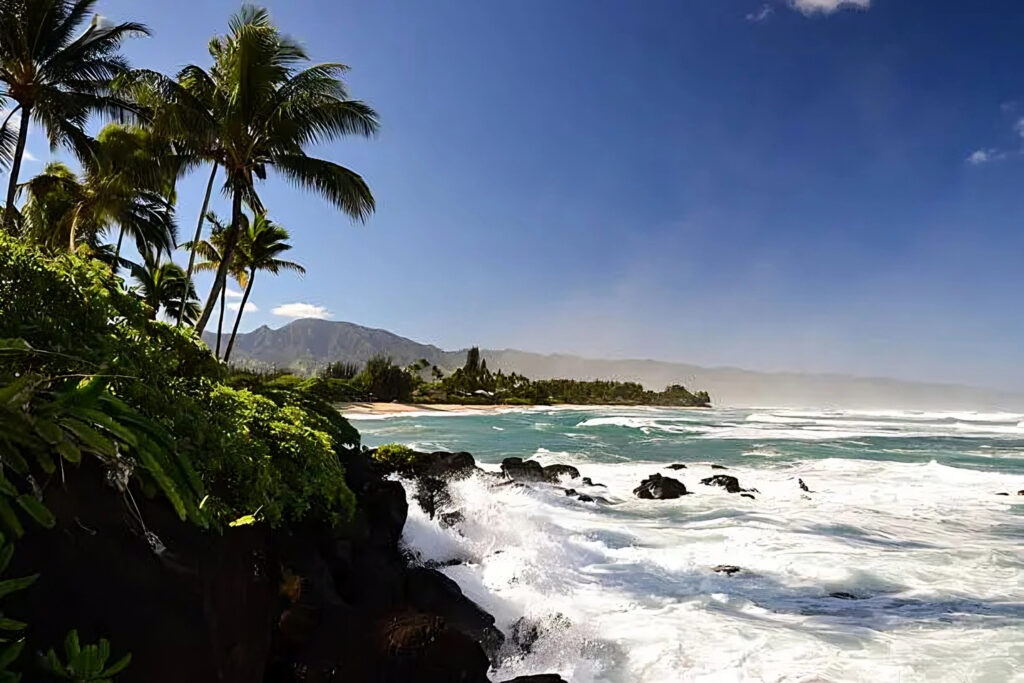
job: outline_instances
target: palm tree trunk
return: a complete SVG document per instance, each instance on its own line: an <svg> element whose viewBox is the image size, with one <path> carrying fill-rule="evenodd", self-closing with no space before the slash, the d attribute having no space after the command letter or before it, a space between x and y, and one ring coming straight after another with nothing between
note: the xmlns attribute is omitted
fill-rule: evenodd
<svg viewBox="0 0 1024 683"><path fill-rule="evenodd" d="M218 164L214 163L206 190L203 204L200 213L194 238L193 238L188 267L186 272L185 287L182 299L184 303L188 296L191 286L197 247L200 240L205 216L208 210L213 185L215 180ZM180 327L182 323L185 308L184 304L179 312L176 327Z"/></svg>
<svg viewBox="0 0 1024 683"><path fill-rule="evenodd" d="M122 226L120 230L118 240L116 245L115 254L115 273L117 269L116 266L116 261L119 259L121 251L123 239L125 234L125 228Z"/></svg>
<svg viewBox="0 0 1024 683"><path fill-rule="evenodd" d="M220 308L217 332L216 349L216 357L220 360L220 353L225 307L226 287L221 290L220 297Z"/></svg>
<svg viewBox="0 0 1024 683"><path fill-rule="evenodd" d="M221 259L208 299L201 316L195 327L197 333L201 335L209 321L219 296L226 284L226 280L238 239L242 210L242 195L236 188L233 193L232 218L231 225L225 237L225 244Z"/></svg>
<svg viewBox="0 0 1024 683"><path fill-rule="evenodd" d="M250 272L247 285L245 289L239 310L229 339L224 358L224 362L227 363L231 354L236 337L240 321L244 312L246 304L254 282L255 269L251 269Z"/></svg>
<svg viewBox="0 0 1024 683"><path fill-rule="evenodd" d="M21 117L18 140L11 166L4 221L5 230L9 233L13 233L14 215L14 205L20 171L26 144L31 112L30 107L23 107Z"/></svg>

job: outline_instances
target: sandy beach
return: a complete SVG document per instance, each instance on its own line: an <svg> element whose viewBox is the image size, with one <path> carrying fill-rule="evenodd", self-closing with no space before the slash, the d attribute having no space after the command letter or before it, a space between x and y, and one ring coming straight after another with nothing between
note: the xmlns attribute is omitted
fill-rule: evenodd
<svg viewBox="0 0 1024 683"><path fill-rule="evenodd" d="M428 404L385 403L379 402L363 402L361 403L345 403L337 405L339 411L344 415L351 415L355 416L364 415L391 415L409 413L427 414L432 413L479 413L483 414L513 410L527 409L533 406L493 405Z"/></svg>

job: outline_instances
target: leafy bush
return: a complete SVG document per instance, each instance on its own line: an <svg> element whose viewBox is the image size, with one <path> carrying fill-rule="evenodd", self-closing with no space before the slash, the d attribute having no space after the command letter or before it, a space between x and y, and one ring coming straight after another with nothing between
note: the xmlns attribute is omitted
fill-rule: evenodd
<svg viewBox="0 0 1024 683"><path fill-rule="evenodd" d="M320 377L327 379L332 379L349 380L354 378L360 373L360 367L355 363L340 361L329 363L320 373Z"/></svg>
<svg viewBox="0 0 1024 683"><path fill-rule="evenodd" d="M407 371L393 363L391 359L383 356L375 356L368 361L364 370L355 380L364 387L372 399L385 402L409 400L415 385L415 380Z"/></svg>
<svg viewBox="0 0 1024 683"><path fill-rule="evenodd" d="M17 454L31 445L46 474L50 450L74 455L72 448L96 454L110 469L127 455L128 468L150 494L162 490L183 516L218 525L258 510L272 524L311 517L335 518L349 516L355 500L345 484L340 455L360 442L357 432L322 400L301 390L304 380L286 375L250 382L258 393L221 384L226 372L192 331L149 320L145 308L104 265L72 256L50 257L0 236L0 337L19 338L39 351L13 350L0 354L0 398L5 390L19 395L24 387L13 384L15 376L39 378L37 396L31 401L13 401L14 411L0 412L8 422L0 439L0 453L5 465L18 464ZM69 422L56 422L61 433L45 425L55 421L48 411L57 402ZM89 390L76 388L81 375L102 375L102 379L83 383ZM19 506L33 505L21 490L15 493ZM6 515L0 496L0 520ZM36 434L39 421L47 432Z"/></svg>
<svg viewBox="0 0 1024 683"><path fill-rule="evenodd" d="M418 458L418 454L406 445L395 443L380 445L372 455L373 459L394 469L399 469L414 464Z"/></svg>
<svg viewBox="0 0 1024 683"><path fill-rule="evenodd" d="M298 390L328 402L335 403L353 402L366 400L367 396L366 391L353 380L317 377L305 381L298 385Z"/></svg>
<svg viewBox="0 0 1024 683"><path fill-rule="evenodd" d="M73 681L77 683L110 683L115 675L125 670L131 662L131 654L126 655L108 667L107 662L110 657L110 642L102 638L97 645L81 646L77 630L71 630L65 639L64 646L65 661L63 662L52 647L41 659L42 669L58 679Z"/></svg>

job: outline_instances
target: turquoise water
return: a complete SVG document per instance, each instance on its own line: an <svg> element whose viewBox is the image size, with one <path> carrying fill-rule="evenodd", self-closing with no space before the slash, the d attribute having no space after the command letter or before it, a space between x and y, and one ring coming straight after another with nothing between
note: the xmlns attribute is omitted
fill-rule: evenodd
<svg viewBox="0 0 1024 683"><path fill-rule="evenodd" d="M396 440L422 450L468 450L489 470L507 456L573 464L600 486L582 487L578 480L526 487L495 486L492 478L477 477L452 485L453 506L465 514L465 522L444 530L413 505L403 538L422 560L462 560L444 571L494 615L507 635L522 615L539 625L543 635L528 655L510 648L495 678L556 670L572 681L1024 681L1024 495L1024 415L1008 413L788 410L776 409L698 411L636 408L535 409L497 414L440 416L429 413L353 420L368 446ZM693 494L673 501L638 500L631 490L654 471L680 479ZM754 501L699 483L717 472L710 464L722 465L747 488L757 488ZM567 486L604 500L586 504L564 494ZM743 568L732 577L712 571L722 563ZM688 465L677 472L664 467L672 462Z"/></svg>

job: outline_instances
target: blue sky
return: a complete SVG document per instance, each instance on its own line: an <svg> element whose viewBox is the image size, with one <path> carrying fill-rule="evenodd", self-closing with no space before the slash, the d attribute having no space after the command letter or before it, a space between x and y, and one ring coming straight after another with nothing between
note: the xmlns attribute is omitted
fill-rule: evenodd
<svg viewBox="0 0 1024 683"><path fill-rule="evenodd" d="M652 357L703 364L936 379L1023 390L1024 210L1024 7L1017 1L964 2L887 0L695 1L518 0L514 2L351 0L290 0L266 2L281 28L304 42L315 59L347 62L351 92L379 109L384 127L378 140L349 140L318 151L364 174L378 199L378 213L365 225L355 225L316 198L273 180L262 191L273 218L291 231L306 278L287 274L258 281L242 329L287 323L273 308L299 302L323 308L331 318L374 326L453 349L472 344L622 357ZM134 63L171 72L187 61L207 65L206 43L239 4L226 0L102 0L100 10L111 19L134 18L150 24L155 36L129 44ZM181 233L193 227L203 180L197 175L179 188ZM28 146L35 157L47 156L38 136Z"/></svg>

